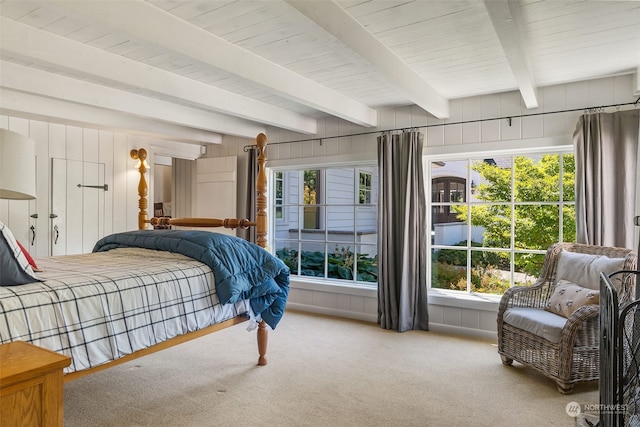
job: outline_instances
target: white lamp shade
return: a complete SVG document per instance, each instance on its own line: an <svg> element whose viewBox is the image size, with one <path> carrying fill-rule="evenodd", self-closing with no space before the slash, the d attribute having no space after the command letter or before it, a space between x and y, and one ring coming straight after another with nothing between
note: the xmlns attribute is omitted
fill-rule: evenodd
<svg viewBox="0 0 640 427"><path fill-rule="evenodd" d="M36 176L35 145L34 141L25 136L15 132L4 129L0 129L0 199L7 199L24 200L36 198Z"/></svg>

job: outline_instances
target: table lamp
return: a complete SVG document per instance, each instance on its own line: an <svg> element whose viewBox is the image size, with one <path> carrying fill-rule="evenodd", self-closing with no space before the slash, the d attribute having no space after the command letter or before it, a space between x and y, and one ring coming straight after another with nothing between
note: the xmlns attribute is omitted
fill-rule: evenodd
<svg viewBox="0 0 640 427"><path fill-rule="evenodd" d="M25 200L36 198L36 176L35 145L34 141L23 135L6 129L0 129L0 199Z"/></svg>

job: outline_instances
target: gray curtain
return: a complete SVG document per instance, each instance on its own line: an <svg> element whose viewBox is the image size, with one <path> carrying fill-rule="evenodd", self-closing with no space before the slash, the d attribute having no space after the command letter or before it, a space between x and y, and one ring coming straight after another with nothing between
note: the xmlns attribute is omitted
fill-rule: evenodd
<svg viewBox="0 0 640 427"><path fill-rule="evenodd" d="M429 323L427 298L426 209L422 159L423 135L418 132L406 132L399 135L384 134L378 138L379 185L378 254L378 322L382 328L401 331L414 330L428 330Z"/></svg>
<svg viewBox="0 0 640 427"><path fill-rule="evenodd" d="M247 153L248 154L247 165L247 188L245 205L246 207L246 211L245 218L255 222L256 219L256 214L257 208L256 204L257 194L256 190L257 174L257 149L249 149ZM248 241L255 243L257 236L255 227L250 227L245 230L241 230L241 237Z"/></svg>
<svg viewBox="0 0 640 427"><path fill-rule="evenodd" d="M636 204L636 188L639 144L638 143L640 110L609 113L587 114L580 117L573 137L574 142L576 169L576 208L577 242L595 245L634 248L634 226L633 222Z"/></svg>

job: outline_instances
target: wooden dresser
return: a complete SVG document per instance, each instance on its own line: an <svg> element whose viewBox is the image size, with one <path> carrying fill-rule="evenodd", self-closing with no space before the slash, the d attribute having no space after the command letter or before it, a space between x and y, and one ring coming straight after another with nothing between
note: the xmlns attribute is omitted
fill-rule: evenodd
<svg viewBox="0 0 640 427"><path fill-rule="evenodd" d="M40 426L63 426L63 369L71 363L71 358L21 341L0 345L0 425L13 427Z"/></svg>

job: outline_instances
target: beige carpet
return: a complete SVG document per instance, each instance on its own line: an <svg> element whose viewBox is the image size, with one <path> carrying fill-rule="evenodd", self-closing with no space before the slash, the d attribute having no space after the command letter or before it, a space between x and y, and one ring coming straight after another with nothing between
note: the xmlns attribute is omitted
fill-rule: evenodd
<svg viewBox="0 0 640 427"><path fill-rule="evenodd" d="M565 408L572 400L581 404L598 404L597 384L578 385L572 395L564 396L558 393L553 382L516 363L510 367L502 366L494 343L429 332L412 332L400 333L382 330L378 325L288 311L277 329L269 334L269 366L257 367L255 335L238 326L208 336L65 384L65 427L113 426L444 426L504 427L523 426L575 426L575 420L567 415Z"/></svg>

